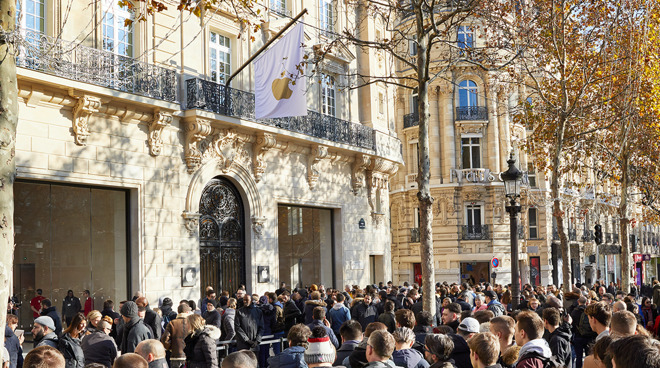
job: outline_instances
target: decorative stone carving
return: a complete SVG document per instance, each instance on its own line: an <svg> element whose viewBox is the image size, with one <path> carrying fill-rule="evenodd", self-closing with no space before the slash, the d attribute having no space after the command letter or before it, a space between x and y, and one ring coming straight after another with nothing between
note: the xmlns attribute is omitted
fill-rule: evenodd
<svg viewBox="0 0 660 368"><path fill-rule="evenodd" d="M266 133L259 133L257 137L253 151L254 156L253 159L253 166L255 181L258 182L260 181L262 176L265 172L266 167L266 163L264 159L265 154L277 144L276 137L274 134Z"/></svg>
<svg viewBox="0 0 660 368"><path fill-rule="evenodd" d="M371 215L372 219L372 223L375 228L377 228L383 225L385 222L386 215L382 213L372 212Z"/></svg>
<svg viewBox="0 0 660 368"><path fill-rule="evenodd" d="M308 158L308 174L307 176L309 184L311 190L314 190L318 181L319 175L318 166L320 162L328 157L328 147L321 145L313 145L310 154Z"/></svg>
<svg viewBox="0 0 660 368"><path fill-rule="evenodd" d="M236 132L232 129L227 129L220 132L214 139L211 146L214 152L213 153L221 158L219 165L219 169L225 173L227 173L237 157L240 156L243 148L244 142Z"/></svg>
<svg viewBox="0 0 660 368"><path fill-rule="evenodd" d="M464 192L464 201L469 202L474 202L482 200L482 194L484 194L480 191L466 191L468 192Z"/></svg>
<svg viewBox="0 0 660 368"><path fill-rule="evenodd" d="M82 146L86 145L86 140L90 133L89 134L88 124L89 118L93 113L98 112L101 105L101 98L85 95L80 97L73 109L73 123L72 127L74 135L75 143Z"/></svg>
<svg viewBox="0 0 660 368"><path fill-rule="evenodd" d="M437 197L437 211L435 215L438 219L438 223L444 226L449 224L449 218L454 216L456 209L454 205L453 196L450 194L443 194Z"/></svg>
<svg viewBox="0 0 660 368"><path fill-rule="evenodd" d="M486 133L487 122L466 122L460 121L462 122L456 122L456 129L459 135L464 134L480 134L485 135Z"/></svg>
<svg viewBox="0 0 660 368"><path fill-rule="evenodd" d="M193 213L186 211L185 211L181 214L184 219L184 225L190 235L194 235L197 229L198 229L199 223L200 214L198 213Z"/></svg>
<svg viewBox="0 0 660 368"><path fill-rule="evenodd" d="M163 144L162 137L162 132L165 127L171 124L173 119L171 114L156 112L153 119L149 124L149 131L148 142L150 149L150 154L153 156L158 156L161 152Z"/></svg>
<svg viewBox="0 0 660 368"><path fill-rule="evenodd" d="M365 180L365 172L371 163L371 158L367 155L358 155L352 165L352 187L354 195L358 195L362 187Z"/></svg>
<svg viewBox="0 0 660 368"><path fill-rule="evenodd" d="M252 217L252 227L256 237L258 238L262 238L263 232L264 227L266 219L265 217Z"/></svg>
<svg viewBox="0 0 660 368"><path fill-rule="evenodd" d="M198 143L205 139L213 130L210 124L210 120L198 118L187 122L185 128L186 134L185 157L187 168L189 173L193 172L201 165L202 151L198 148Z"/></svg>
<svg viewBox="0 0 660 368"><path fill-rule="evenodd" d="M378 202L378 190L388 190L389 177L397 172L399 165L394 162L380 158L371 159L371 164L369 168L366 172L367 187L368 193L368 201L372 211L377 213L380 206Z"/></svg>

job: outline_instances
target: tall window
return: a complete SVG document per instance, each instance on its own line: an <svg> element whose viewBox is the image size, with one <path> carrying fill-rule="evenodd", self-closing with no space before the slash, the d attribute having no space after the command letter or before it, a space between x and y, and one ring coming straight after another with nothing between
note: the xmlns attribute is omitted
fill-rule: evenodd
<svg viewBox="0 0 660 368"><path fill-rule="evenodd" d="M281 15L286 15L286 1L284 0L270 0L270 5L271 11L272 11Z"/></svg>
<svg viewBox="0 0 660 368"><path fill-rule="evenodd" d="M42 33L45 31L45 0L17 0L16 9L17 24L20 25L20 29Z"/></svg>
<svg viewBox="0 0 660 368"><path fill-rule="evenodd" d="M303 233L303 226L302 207L287 207L288 214L287 219L288 217L288 235L297 235Z"/></svg>
<svg viewBox="0 0 660 368"><path fill-rule="evenodd" d="M481 168L480 153L480 138L461 138L462 154L462 159L463 169Z"/></svg>
<svg viewBox="0 0 660 368"><path fill-rule="evenodd" d="M474 34L472 28L467 26L459 26L457 33L457 44L460 49L466 49L474 47Z"/></svg>
<svg viewBox="0 0 660 368"><path fill-rule="evenodd" d="M231 72L231 46L230 39L227 37L214 32L210 32L210 42L209 46L211 79L217 83L225 83Z"/></svg>
<svg viewBox="0 0 660 368"><path fill-rule="evenodd" d="M103 7L104 14L103 21L103 49L119 55L133 57L133 49L132 26L125 26L125 20L133 18L131 12L125 7L119 6L116 1L108 0L103 0Z"/></svg>
<svg viewBox="0 0 660 368"><path fill-rule="evenodd" d="M536 174L534 170L534 166L532 162L528 163L528 176L529 186L532 187L537 187L536 176Z"/></svg>
<svg viewBox="0 0 660 368"><path fill-rule="evenodd" d="M459 107L469 107L478 106L478 89L476 83L470 80L465 80L459 83Z"/></svg>
<svg viewBox="0 0 660 368"><path fill-rule="evenodd" d="M410 112L414 114L418 114L418 103L419 99L418 95L418 91L415 89L413 92L412 96L411 94L410 108Z"/></svg>
<svg viewBox="0 0 660 368"><path fill-rule="evenodd" d="M331 35L334 30L334 9L333 0L319 0L319 14L320 28L325 34L327 36Z"/></svg>
<svg viewBox="0 0 660 368"><path fill-rule="evenodd" d="M412 157L412 161L409 166L410 166L411 170L411 174L416 174L418 173L419 153L419 144L417 143L413 143L415 144L410 144L411 155Z"/></svg>
<svg viewBox="0 0 660 368"><path fill-rule="evenodd" d="M538 239L538 222L537 217L538 213L536 208L530 208L528 211L528 216L529 238L532 239Z"/></svg>
<svg viewBox="0 0 660 368"><path fill-rule="evenodd" d="M323 74L321 82L322 112L324 114L332 116L336 116L336 92L335 81L334 77L329 75Z"/></svg>
<svg viewBox="0 0 660 368"><path fill-rule="evenodd" d="M482 212L481 205L470 204L466 206L466 223L468 227L468 233L479 233L483 230L481 228L482 224L481 218Z"/></svg>

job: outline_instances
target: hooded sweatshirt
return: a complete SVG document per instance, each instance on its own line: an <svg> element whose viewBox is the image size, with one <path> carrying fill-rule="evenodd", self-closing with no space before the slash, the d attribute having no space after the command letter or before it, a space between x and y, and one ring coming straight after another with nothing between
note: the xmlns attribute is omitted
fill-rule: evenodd
<svg viewBox="0 0 660 368"><path fill-rule="evenodd" d="M536 356L539 355L545 358L549 358L552 354L548 342L541 338L539 339L534 339L523 345L519 352L519 358L516 364L516 368L543 368L543 362Z"/></svg>
<svg viewBox="0 0 660 368"><path fill-rule="evenodd" d="M332 307L327 314L328 318L331 322L331 328L337 337L339 335L339 331L342 324L346 321L351 319L350 310L342 303L335 303Z"/></svg>
<svg viewBox="0 0 660 368"><path fill-rule="evenodd" d="M391 358L394 363L399 367L408 368L429 368L429 363L425 360L423 355L418 351L414 349L403 349L394 351Z"/></svg>
<svg viewBox="0 0 660 368"><path fill-rule="evenodd" d="M562 323L559 327L552 332L549 337L549 345L553 356L557 357L558 360L563 363L565 368L572 368L572 362L571 335L570 326L566 323Z"/></svg>

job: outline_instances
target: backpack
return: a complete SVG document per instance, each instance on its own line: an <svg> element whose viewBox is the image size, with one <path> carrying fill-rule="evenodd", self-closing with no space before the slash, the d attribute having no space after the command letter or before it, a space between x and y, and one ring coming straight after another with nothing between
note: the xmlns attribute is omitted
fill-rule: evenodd
<svg viewBox="0 0 660 368"><path fill-rule="evenodd" d="M523 357L519 358L519 362L529 358L537 358L542 362L543 368L560 368L564 367L563 362L560 362L556 356L552 356L547 358L543 356L537 352L533 351L533 352L526 353Z"/></svg>
<svg viewBox="0 0 660 368"><path fill-rule="evenodd" d="M577 328L579 334L583 337L589 338L597 336L596 335L596 333L592 330L590 326L588 317L586 313L582 312Z"/></svg>

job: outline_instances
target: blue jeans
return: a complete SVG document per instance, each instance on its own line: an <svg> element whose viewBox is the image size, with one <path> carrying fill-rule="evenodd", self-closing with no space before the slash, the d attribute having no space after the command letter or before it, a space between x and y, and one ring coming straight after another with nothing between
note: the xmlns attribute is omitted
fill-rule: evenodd
<svg viewBox="0 0 660 368"><path fill-rule="evenodd" d="M579 336L575 336L573 340L573 346L575 354L575 361L574 368L582 368L584 356L587 352L587 347L591 340L592 339L584 338Z"/></svg>

